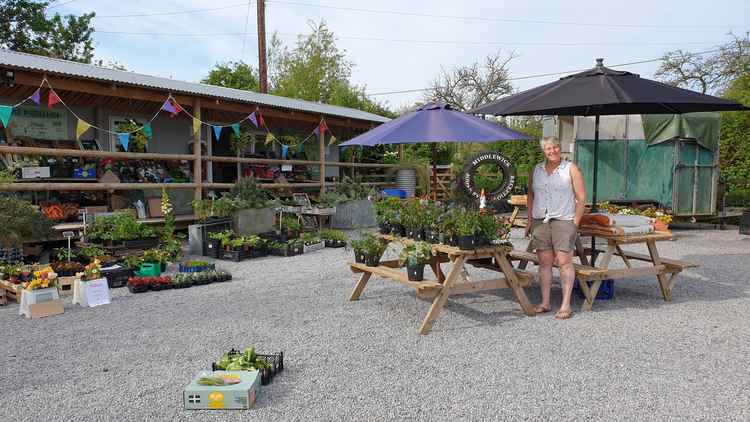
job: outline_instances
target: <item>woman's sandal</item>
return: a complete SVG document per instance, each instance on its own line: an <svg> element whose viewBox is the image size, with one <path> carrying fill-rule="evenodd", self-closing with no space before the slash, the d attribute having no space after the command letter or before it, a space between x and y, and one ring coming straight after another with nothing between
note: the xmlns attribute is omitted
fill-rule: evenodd
<svg viewBox="0 0 750 422"><path fill-rule="evenodd" d="M534 310L536 314L543 314L549 312L550 312L551 308L547 307L543 307L542 305L538 305L534 307Z"/></svg>
<svg viewBox="0 0 750 422"><path fill-rule="evenodd" d="M570 310L560 310L555 314L554 319L560 320L569 319L570 319L572 315L572 311Z"/></svg>

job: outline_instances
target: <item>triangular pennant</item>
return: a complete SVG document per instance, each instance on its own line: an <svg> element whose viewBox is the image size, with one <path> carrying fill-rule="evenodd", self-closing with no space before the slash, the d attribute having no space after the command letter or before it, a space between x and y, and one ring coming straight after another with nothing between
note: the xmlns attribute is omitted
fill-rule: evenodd
<svg viewBox="0 0 750 422"><path fill-rule="evenodd" d="M248 115L247 119L251 121L256 127L259 127L258 121L256 117L256 112L254 112L249 115Z"/></svg>
<svg viewBox="0 0 750 422"><path fill-rule="evenodd" d="M176 110L172 104L169 99L167 99L162 106L162 108L161 109L170 113L175 114L176 112Z"/></svg>
<svg viewBox="0 0 750 422"><path fill-rule="evenodd" d="M80 139L81 135L83 135L91 126L91 125L81 119L77 119L76 134L76 139Z"/></svg>
<svg viewBox="0 0 750 422"><path fill-rule="evenodd" d="M40 98L41 92L40 94L40 89L38 89L29 97L35 104L39 105L40 103Z"/></svg>
<svg viewBox="0 0 750 422"><path fill-rule="evenodd" d="M235 123L231 125L232 130L234 131L235 135L239 137L240 135L240 125L239 123Z"/></svg>
<svg viewBox="0 0 750 422"><path fill-rule="evenodd" d="M322 120L318 127L319 128L319 132L321 136L325 134L325 132L329 129L325 121L326 120Z"/></svg>
<svg viewBox="0 0 750 422"><path fill-rule="evenodd" d="M320 135L320 126L319 126L317 127L313 130L313 132L314 134L319 137Z"/></svg>
<svg viewBox="0 0 750 422"><path fill-rule="evenodd" d="M152 127L150 122L147 122L142 126L142 130L144 134L149 140L152 139L153 134Z"/></svg>
<svg viewBox="0 0 750 422"><path fill-rule="evenodd" d="M4 127L7 128L13 111L13 107L11 106L5 105L1 105L0 108L0 120L1 120Z"/></svg>
<svg viewBox="0 0 750 422"><path fill-rule="evenodd" d="M262 115L258 110L258 122L260 127L266 127L266 124Z"/></svg>
<svg viewBox="0 0 750 422"><path fill-rule="evenodd" d="M266 145L270 144L274 139L274 137L272 133L270 132L268 132L266 137L265 144Z"/></svg>
<svg viewBox="0 0 750 422"><path fill-rule="evenodd" d="M128 133L118 133L118 138L120 143L123 147L125 151L128 151L130 134Z"/></svg>
<svg viewBox="0 0 750 422"><path fill-rule="evenodd" d="M330 138L328 145L328 146L332 146L337 140L335 136L331 135Z"/></svg>
<svg viewBox="0 0 750 422"><path fill-rule="evenodd" d="M221 134L223 127L221 126L213 126L213 129L216 141L219 142L220 138L221 138Z"/></svg>
<svg viewBox="0 0 750 422"><path fill-rule="evenodd" d="M289 147L288 145L281 145L282 160L283 159L287 159Z"/></svg>
<svg viewBox="0 0 750 422"><path fill-rule="evenodd" d="M201 122L198 118L194 117L193 118L193 136L197 138L200 132L201 126Z"/></svg>
<svg viewBox="0 0 750 422"><path fill-rule="evenodd" d="M174 106L174 113L173 111L170 117L174 117L180 113L184 109L179 104L175 102L173 106Z"/></svg>
<svg viewBox="0 0 750 422"><path fill-rule="evenodd" d="M50 89L48 97L48 107L51 108L56 104L60 102L61 102L61 100L54 90Z"/></svg>

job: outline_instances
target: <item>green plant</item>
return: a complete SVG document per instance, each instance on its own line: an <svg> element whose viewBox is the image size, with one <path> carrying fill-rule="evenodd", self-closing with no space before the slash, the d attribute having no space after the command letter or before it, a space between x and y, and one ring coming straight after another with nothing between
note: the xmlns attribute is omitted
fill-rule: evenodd
<svg viewBox="0 0 750 422"><path fill-rule="evenodd" d="M726 193L726 205L733 207L741 207L750 208L750 189L739 189Z"/></svg>
<svg viewBox="0 0 750 422"><path fill-rule="evenodd" d="M302 227L297 217L289 215L284 215L281 219L280 226L282 231L299 231Z"/></svg>
<svg viewBox="0 0 750 422"><path fill-rule="evenodd" d="M209 239L216 240L220 241L222 247L228 246L231 240L236 234L231 230L224 230L226 231L217 232L209 234Z"/></svg>
<svg viewBox="0 0 750 422"><path fill-rule="evenodd" d="M355 252L371 256L381 256L387 247L387 243L381 242L373 233L363 232L358 239L353 239L350 241L351 247Z"/></svg>
<svg viewBox="0 0 750 422"><path fill-rule="evenodd" d="M422 225L423 229L431 229L433 230L438 228L438 224L439 218L442 213L442 211L437 204L429 200L424 206Z"/></svg>
<svg viewBox="0 0 750 422"><path fill-rule="evenodd" d="M145 262L141 254L136 254L134 255L130 255L124 258L123 263L127 268L132 269L137 269Z"/></svg>
<svg viewBox="0 0 750 422"><path fill-rule="evenodd" d="M193 200L191 203L194 213L199 220L204 221L213 216L213 201L205 199L200 199L198 200Z"/></svg>
<svg viewBox="0 0 750 422"><path fill-rule="evenodd" d="M400 222L407 230L419 230L423 227L423 223L425 216L425 210L419 200L415 199L406 202L401 209Z"/></svg>
<svg viewBox="0 0 750 422"><path fill-rule="evenodd" d="M7 264L5 268L4 273L9 276L16 277L20 276L23 272L25 267L21 264Z"/></svg>
<svg viewBox="0 0 750 422"><path fill-rule="evenodd" d="M156 236L155 228L139 223L133 215L126 213L121 213L110 216L96 217L87 232L88 238L92 240L107 240L116 241L152 238Z"/></svg>
<svg viewBox="0 0 750 422"><path fill-rule="evenodd" d="M237 237L229 240L227 244L233 249L238 249L244 246L245 246L245 239L242 237Z"/></svg>
<svg viewBox="0 0 750 422"><path fill-rule="evenodd" d="M12 183L17 179L11 170L6 168L7 169L4 169L0 170L0 184L5 184Z"/></svg>
<svg viewBox="0 0 750 422"><path fill-rule="evenodd" d="M262 245L263 239L256 235L251 235L242 238L243 240L243 245L246 246L254 247Z"/></svg>
<svg viewBox="0 0 750 422"><path fill-rule="evenodd" d="M337 195L339 202L362 200L367 199L376 195L376 191L372 187L365 185L361 176L354 177L344 176L336 186L333 192Z"/></svg>
<svg viewBox="0 0 750 422"><path fill-rule="evenodd" d="M492 215L481 215L479 218L479 230L481 234L488 242L492 242L496 240L504 240L510 233L510 225L503 220L499 219Z"/></svg>
<svg viewBox="0 0 750 422"><path fill-rule="evenodd" d="M53 223L35 207L30 203L13 196L6 196L0 198L0 230L0 244L4 247L20 247L24 241L39 240L44 240L50 236Z"/></svg>
<svg viewBox="0 0 750 422"><path fill-rule="evenodd" d="M462 212L458 212L455 217L455 226L456 234L460 236L471 236L475 234L480 228L480 220L478 212L468 211L464 211Z"/></svg>
<svg viewBox="0 0 750 422"><path fill-rule="evenodd" d="M255 179L251 178L241 178L229 192L228 196L233 202L234 209L255 209L268 207L275 201L270 192L261 188L257 183Z"/></svg>
<svg viewBox="0 0 750 422"><path fill-rule="evenodd" d="M221 218L230 216L235 208L235 202L230 198L226 196L222 196L222 197L214 201L213 202L213 212L212 216Z"/></svg>
<svg viewBox="0 0 750 422"><path fill-rule="evenodd" d="M104 256L106 252L102 248L97 245L88 244L81 247L80 250L81 254L87 258L92 259Z"/></svg>
<svg viewBox="0 0 750 422"><path fill-rule="evenodd" d="M256 142L256 139L253 133L247 132L241 132L239 136L233 132L230 139L231 147L234 152L238 155L245 151L247 147Z"/></svg>
<svg viewBox="0 0 750 422"><path fill-rule="evenodd" d="M405 244L399 256L400 266L405 264L412 266L428 263L432 255L435 255L432 248L432 245L426 242L419 241Z"/></svg>
<svg viewBox="0 0 750 422"><path fill-rule="evenodd" d="M320 237L312 233L305 233L300 236L300 240L307 246L319 243L322 239Z"/></svg>
<svg viewBox="0 0 750 422"><path fill-rule="evenodd" d="M117 125L117 132L124 133L129 133L129 145L127 151L130 152L146 152L146 149L148 138L145 133L140 129L143 127L130 118L128 120L121 122ZM123 150L125 149L123 145Z"/></svg>
<svg viewBox="0 0 750 422"><path fill-rule="evenodd" d="M401 200L395 197L385 197L373 203L376 216L376 220L379 225L399 223L399 217L401 212L402 206Z"/></svg>
<svg viewBox="0 0 750 422"><path fill-rule="evenodd" d="M348 239L346 235L343 231L330 229L321 229L320 234L321 238L327 240L331 241L335 241L346 242Z"/></svg>
<svg viewBox="0 0 750 422"><path fill-rule="evenodd" d="M170 259L171 257L169 252L162 249L152 248L154 249L149 249L144 251L142 255L144 262L150 262L162 264L166 264Z"/></svg>

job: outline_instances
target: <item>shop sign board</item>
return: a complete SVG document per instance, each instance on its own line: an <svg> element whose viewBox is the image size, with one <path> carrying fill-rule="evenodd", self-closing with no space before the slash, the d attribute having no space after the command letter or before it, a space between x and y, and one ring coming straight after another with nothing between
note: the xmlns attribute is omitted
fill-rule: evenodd
<svg viewBox="0 0 750 422"><path fill-rule="evenodd" d="M13 136L22 137L28 137L36 139L57 140L65 140L69 139L68 128L68 117L67 112L63 109L51 109L39 107L30 107L22 106L14 109L13 114L11 127Z"/></svg>

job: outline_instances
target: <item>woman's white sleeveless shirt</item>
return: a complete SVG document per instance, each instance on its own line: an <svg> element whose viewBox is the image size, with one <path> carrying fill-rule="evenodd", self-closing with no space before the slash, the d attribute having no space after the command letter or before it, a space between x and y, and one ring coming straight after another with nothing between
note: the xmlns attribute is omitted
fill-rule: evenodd
<svg viewBox="0 0 750 422"><path fill-rule="evenodd" d="M545 222L551 219L564 220L573 220L575 215L575 198L570 171L572 163L563 159L551 175L548 175L545 169L545 162L540 163L535 166L533 176L533 202L532 217L535 219L544 219Z"/></svg>

